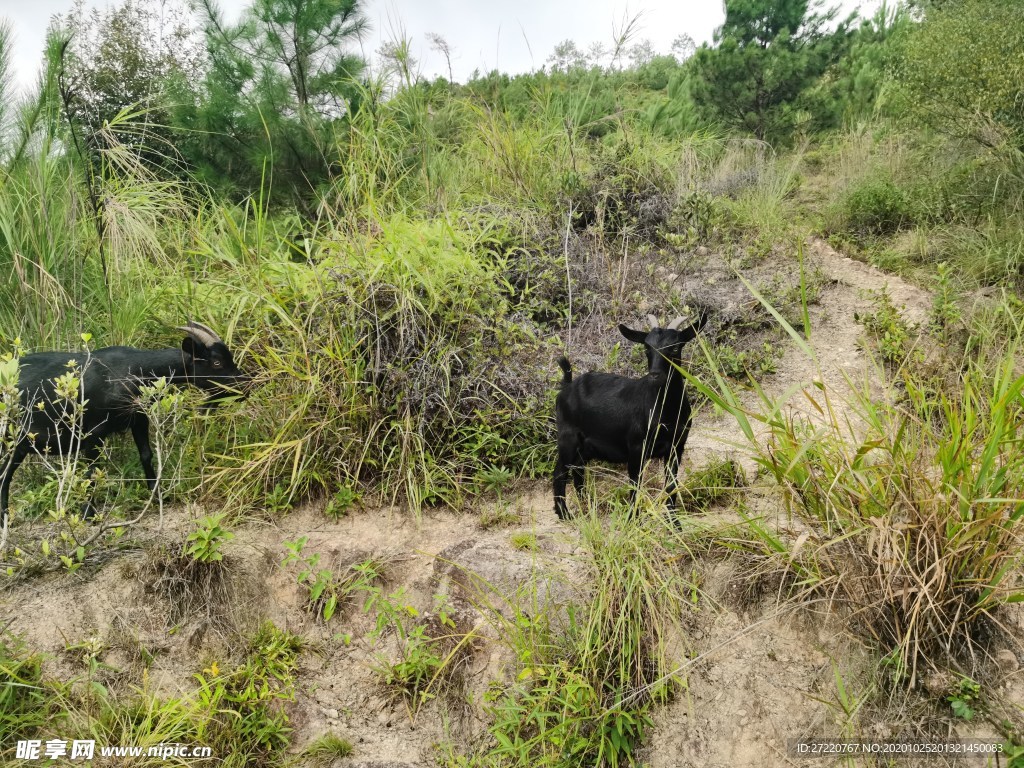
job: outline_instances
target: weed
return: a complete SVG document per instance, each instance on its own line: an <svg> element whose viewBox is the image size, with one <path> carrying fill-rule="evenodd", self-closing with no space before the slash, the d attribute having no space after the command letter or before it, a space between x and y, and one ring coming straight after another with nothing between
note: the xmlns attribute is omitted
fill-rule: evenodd
<svg viewBox="0 0 1024 768"><path fill-rule="evenodd" d="M289 486L284 483L277 483L265 497L265 508L268 514L275 515L286 512L292 508L292 495Z"/></svg>
<svg viewBox="0 0 1024 768"><path fill-rule="evenodd" d="M361 497L359 493L351 488L344 486L337 490L329 500L324 509L324 514L328 517L336 521L342 517L346 516L351 509L360 501Z"/></svg>
<svg viewBox="0 0 1024 768"><path fill-rule="evenodd" d="M287 746L291 729L282 703L294 699L294 673L303 644L301 639L266 622L258 630L249 642L245 661L231 673L219 676L216 664L195 677L199 685L198 700L203 709L213 714L206 743L224 750L223 754L245 754L247 764L271 765L281 750Z"/></svg>
<svg viewBox="0 0 1024 768"><path fill-rule="evenodd" d="M318 567L322 556L318 553L304 554L304 549L309 537L304 536L294 541L284 541L283 545L288 552L281 564L282 569L297 563L301 567L296 577L297 581L307 592L307 608L325 623L332 619L339 607L343 607L353 595L373 589L375 584L383 577L390 560L388 556L367 559L349 566L340 577L330 569Z"/></svg>
<svg viewBox="0 0 1024 768"><path fill-rule="evenodd" d="M745 485L745 478L739 465L732 459L712 460L707 466L690 471L679 487L682 501L688 512L703 512L714 505L730 499Z"/></svg>
<svg viewBox="0 0 1024 768"><path fill-rule="evenodd" d="M537 549L538 544L536 535L529 532L518 532L512 534L510 538L510 543L514 549L531 551Z"/></svg>
<svg viewBox="0 0 1024 768"><path fill-rule="evenodd" d="M50 708L60 700L53 690L54 683L44 683L42 675L43 657L29 651L22 640L5 630L0 633L0 730L10 738L33 738L44 728L53 713Z"/></svg>
<svg viewBox="0 0 1024 768"><path fill-rule="evenodd" d="M950 266L945 262L940 262L936 268L935 288L929 326L930 330L937 335L942 343L947 343L960 321L962 316L956 298L959 292L952 282L952 276Z"/></svg>
<svg viewBox="0 0 1024 768"><path fill-rule="evenodd" d="M406 600L404 587L386 595L380 588L369 588L363 610L376 613L375 628L370 635L379 643L388 633L395 637L397 659L392 661L380 653L374 670L385 685L395 687L403 693L414 712L437 695L435 685L444 673L452 674L456 651L463 644L455 641L454 633L457 628L448 613L446 599L440 596L435 598L439 628L449 630L445 635L430 635L428 624L418 623L419 611Z"/></svg>
<svg viewBox="0 0 1024 768"><path fill-rule="evenodd" d="M715 362L719 369L730 378L742 381L746 381L752 378L756 379L777 372L777 364L783 350L769 341L763 341L758 349L737 350L731 343L717 343L714 347ZM735 331L730 331L730 338L736 339Z"/></svg>
<svg viewBox="0 0 1024 768"><path fill-rule="evenodd" d="M889 235L911 224L914 219L914 212L909 196L890 179L869 177L848 189L840 204L840 208L845 230L857 236Z"/></svg>
<svg viewBox="0 0 1024 768"><path fill-rule="evenodd" d="M981 686L970 678L962 677L958 683L955 691L948 696L947 700L955 717L968 721L973 719L980 699Z"/></svg>
<svg viewBox="0 0 1024 768"><path fill-rule="evenodd" d="M205 517L197 523L198 527L175 548L161 548L156 551L149 571L152 575L152 589L169 601L168 621L173 625L203 616L214 626L227 628L231 608L234 602L234 588L228 576L229 568L220 547L234 535L220 527L223 515Z"/></svg>
<svg viewBox="0 0 1024 768"><path fill-rule="evenodd" d="M665 674L667 667L666 633L688 603L687 589L678 585L678 576L664 568L669 559L656 532L631 522L607 531L597 517L580 519L581 544L597 580L586 610L568 609L556 632L550 613L534 603L529 616L521 613L500 620L499 632L515 649L521 667L513 682L496 682L484 697L492 722L489 729L495 742L487 753L490 758L518 765L591 764L625 765L635 761L636 750L651 726L650 706L669 697L673 685ZM625 520L625 514L613 516L612 520Z"/></svg>
<svg viewBox="0 0 1024 768"><path fill-rule="evenodd" d="M863 325L870 338L877 346L880 355L884 362L891 366L901 365L906 359L911 350L913 329L904 319L894 304L886 286L880 291L870 291L869 295L873 308L868 314L855 313L855 320Z"/></svg>
<svg viewBox="0 0 1024 768"><path fill-rule="evenodd" d="M209 563L223 560L222 545L234 538L234 534L222 528L221 523L225 515L223 514L205 517L196 522L197 528L187 536L185 554L191 557L199 563Z"/></svg>
<svg viewBox="0 0 1024 768"><path fill-rule="evenodd" d="M320 766L324 768L333 764L335 760L350 756L353 752L353 746L349 741L332 733L327 733L317 738L306 747L303 753L315 766Z"/></svg>
<svg viewBox="0 0 1024 768"><path fill-rule="evenodd" d="M912 366L900 370L905 396L899 404L877 400L869 383L853 389L846 401L820 382L809 395L823 422L813 422L790 413L759 389L763 410L755 415L771 432L770 450L755 438L749 410L742 409L720 373L717 392L691 378L692 385L734 416L754 448L756 462L787 491L789 506L811 529L818 543L794 556L789 545L751 520L751 531L785 559L784 567L800 576L805 585L840 590L855 608L858 625L880 645L893 681L914 683L919 664L932 665L948 654L971 653L981 627L1002 604L1024 599L1013 573L1019 559L1017 543L1022 512L1016 500L1024 493L1024 451L1015 438L1024 416L1020 399L1024 378L1016 375L1016 341L972 361L962 373L958 390L935 397L927 381L921 381ZM876 296L880 311L866 321L877 332L906 333L885 292ZM804 338L786 323L785 330L798 345ZM857 427L851 430L846 413L857 414Z"/></svg>

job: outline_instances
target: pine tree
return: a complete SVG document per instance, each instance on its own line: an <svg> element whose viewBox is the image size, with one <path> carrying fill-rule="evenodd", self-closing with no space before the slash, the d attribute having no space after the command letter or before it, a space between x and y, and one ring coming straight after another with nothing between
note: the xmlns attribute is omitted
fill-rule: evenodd
<svg viewBox="0 0 1024 768"><path fill-rule="evenodd" d="M727 125L751 132L760 139L784 135L791 123L793 101L844 51L851 17L830 32L825 29L836 17L837 9L811 14L808 0L726 0L726 20L714 35L715 47L702 46L693 58L695 76L692 93L696 104Z"/></svg>
<svg viewBox="0 0 1024 768"><path fill-rule="evenodd" d="M193 90L188 83L179 83L180 103L175 122L183 129L185 150L204 177L213 184L231 187L237 194L249 194L269 182L273 191L309 212L308 204L317 186L329 178L335 125L351 111L365 67L363 59L348 50L368 28L359 0L254 0L236 25L226 25L213 0L202 0L210 71L200 88Z"/></svg>

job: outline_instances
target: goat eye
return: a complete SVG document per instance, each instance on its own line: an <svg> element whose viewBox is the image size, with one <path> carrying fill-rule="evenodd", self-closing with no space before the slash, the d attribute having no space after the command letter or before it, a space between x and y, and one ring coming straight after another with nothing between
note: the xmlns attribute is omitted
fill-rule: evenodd
<svg viewBox="0 0 1024 768"><path fill-rule="evenodd" d="M212 364L214 368L218 368L222 367L222 362L220 361L213 361Z"/></svg>

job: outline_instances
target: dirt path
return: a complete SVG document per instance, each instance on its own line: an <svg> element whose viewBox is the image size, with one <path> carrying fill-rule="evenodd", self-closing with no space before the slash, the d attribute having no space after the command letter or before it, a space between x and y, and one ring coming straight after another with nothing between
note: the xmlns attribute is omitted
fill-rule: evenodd
<svg viewBox="0 0 1024 768"><path fill-rule="evenodd" d="M877 380L877 372L860 346L863 328L855 319L856 314L870 311L872 304L867 292L887 290L909 324L926 324L932 301L930 293L896 276L884 273L876 268L843 256L823 240L812 238L805 249L805 268L809 271L819 268L827 282L816 305L809 307L812 332L809 345L813 353L811 358L787 336L784 353L777 366L777 373L766 378L762 383L766 395L776 400L791 392L786 405L813 420L820 417L800 390L814 394L812 383L820 380L831 393L841 396L849 392L849 382L874 384ZM747 441L732 417L722 414L716 416L706 409L696 420L687 449L686 462L691 466L703 465L711 456L735 455L750 473L754 465L745 453ZM754 392L747 390L740 401L753 410L760 410L760 404ZM763 441L764 431L760 430L758 439Z"/></svg>

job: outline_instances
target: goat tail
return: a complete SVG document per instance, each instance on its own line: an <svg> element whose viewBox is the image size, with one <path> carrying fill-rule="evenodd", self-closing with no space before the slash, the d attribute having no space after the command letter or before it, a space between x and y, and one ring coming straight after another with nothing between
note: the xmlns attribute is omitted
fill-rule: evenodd
<svg viewBox="0 0 1024 768"><path fill-rule="evenodd" d="M572 370L570 362L566 357L562 356L558 360L557 362L563 373L562 385L565 386L572 382Z"/></svg>

